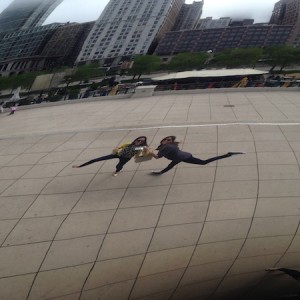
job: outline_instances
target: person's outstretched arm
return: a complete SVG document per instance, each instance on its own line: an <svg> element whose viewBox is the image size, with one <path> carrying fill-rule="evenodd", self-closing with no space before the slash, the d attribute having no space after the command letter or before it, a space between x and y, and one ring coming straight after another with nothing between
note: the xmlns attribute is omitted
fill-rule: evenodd
<svg viewBox="0 0 300 300"><path fill-rule="evenodd" d="M119 150L123 148L122 147L118 147L118 146L114 148L113 149L112 151L114 154L118 153Z"/></svg>
<svg viewBox="0 0 300 300"><path fill-rule="evenodd" d="M152 151L154 150L149 150L149 154L156 159L162 158L161 157L157 155L157 154Z"/></svg>
<svg viewBox="0 0 300 300"><path fill-rule="evenodd" d="M177 161L179 162L172 161L171 162L167 167L160 171L153 172L154 175L159 175L163 174L167 172L173 168L179 163L181 162Z"/></svg>

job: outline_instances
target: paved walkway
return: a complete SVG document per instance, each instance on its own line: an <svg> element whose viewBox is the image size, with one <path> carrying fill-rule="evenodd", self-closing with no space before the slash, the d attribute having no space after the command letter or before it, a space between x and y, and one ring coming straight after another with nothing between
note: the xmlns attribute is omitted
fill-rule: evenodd
<svg viewBox="0 0 300 300"><path fill-rule="evenodd" d="M255 294L277 295L297 290L297 282L284 276L266 275L265 268L276 266L300 269L300 232L299 228L300 196L300 92L269 92L179 95L134 99L108 100L18 111L12 116L0 115L0 299L8 300L31 299L89 300L156 299L221 299L239 297L253 299ZM111 177L116 161L103 162L73 170L71 166L111 152L116 145L129 141L140 135L146 135L151 146L156 147L163 136L176 135L183 149L203 159L230 151L246 151L246 155L228 158L202 167L182 163L170 172L159 177L148 176L149 171L167 165L168 161L163 159L137 164L131 160L118 177Z"/></svg>

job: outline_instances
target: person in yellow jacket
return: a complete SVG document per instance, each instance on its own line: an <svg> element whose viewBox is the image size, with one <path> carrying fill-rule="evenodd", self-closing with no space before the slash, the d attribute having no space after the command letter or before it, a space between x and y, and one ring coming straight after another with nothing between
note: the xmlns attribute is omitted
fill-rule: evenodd
<svg viewBox="0 0 300 300"><path fill-rule="evenodd" d="M147 148L147 137L145 136L141 136L137 138L131 143L129 144L124 144L120 146L113 149L113 153L108 155L93 159L83 164L79 165L74 165L71 167L76 168L80 168L92 164L96 162L108 160L118 158L119 162L116 166L116 170L113 176L117 176L127 162L129 162L131 158L140 153L143 149L143 147Z"/></svg>

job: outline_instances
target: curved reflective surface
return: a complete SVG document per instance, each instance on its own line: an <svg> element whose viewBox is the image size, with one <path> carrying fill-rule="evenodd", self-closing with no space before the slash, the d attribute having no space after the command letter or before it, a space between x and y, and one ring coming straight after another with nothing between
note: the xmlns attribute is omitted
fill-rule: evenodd
<svg viewBox="0 0 300 300"><path fill-rule="evenodd" d="M0 115L0 206L1 240L0 257L0 299L223 299L276 299L299 292L299 282L281 271L266 272L266 268L281 267L300 270L300 237L299 233L300 183L299 161L300 157L300 114L299 93L295 91L273 92L247 92L180 94L131 99L99 98L99 101L19 110L12 116ZM129 162L117 178L112 175L117 160L101 162L79 169L70 166L110 153L114 146L133 140L137 136L146 135L152 147L156 147L163 137L175 134L183 149L203 159L232 151L244 151L245 155L235 156L204 166L191 165L182 163L166 174L156 177L148 176L151 170L164 168L168 163L166 159L153 160L142 163Z"/></svg>

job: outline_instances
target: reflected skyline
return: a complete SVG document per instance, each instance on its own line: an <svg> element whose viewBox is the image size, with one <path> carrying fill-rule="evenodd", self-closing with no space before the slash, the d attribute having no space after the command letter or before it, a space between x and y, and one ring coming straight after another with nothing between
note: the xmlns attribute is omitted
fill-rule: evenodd
<svg viewBox="0 0 300 300"><path fill-rule="evenodd" d="M278 1L274 0L267 0L263 1L255 0L246 0L241 3L234 0L221 1L219 0L206 0L204 5L202 19L210 16L214 18L227 17L237 18L246 17L251 17L255 19L255 22L268 22L271 15L274 4ZM64 0L62 4L57 7L45 22L46 25L54 22L85 22L97 20L109 0L98 0ZM12 0L1 0L0 7L0 12L12 2ZM189 4L193 3L193 0L186 0L185 2Z"/></svg>

